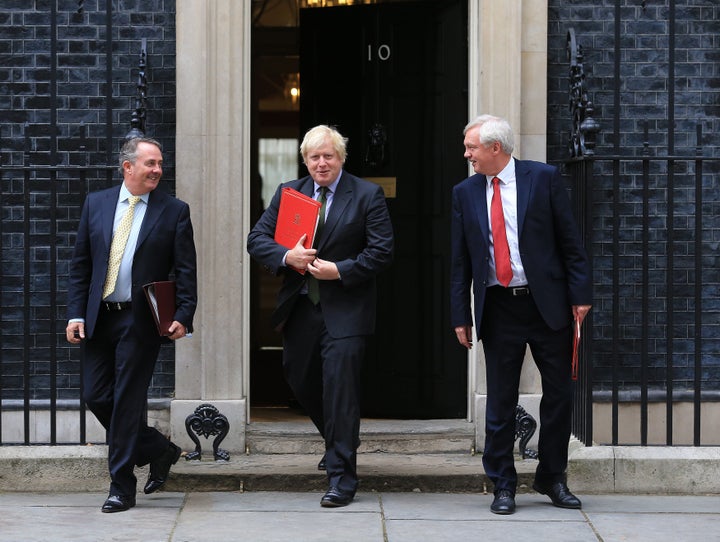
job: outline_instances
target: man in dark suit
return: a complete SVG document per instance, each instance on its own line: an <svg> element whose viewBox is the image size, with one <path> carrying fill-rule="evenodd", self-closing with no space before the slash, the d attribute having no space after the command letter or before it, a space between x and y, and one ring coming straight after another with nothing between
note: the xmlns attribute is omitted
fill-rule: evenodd
<svg viewBox="0 0 720 542"><path fill-rule="evenodd" d="M478 340L482 341L485 357L487 381L486 436L483 458L484 467L495 487L491 511L500 514L514 513L517 476L513 459L515 414L522 363L528 345L541 375L543 393L540 408L539 459L533 489L550 497L555 506L580 509L581 503L566 486L566 472L571 424L572 392L571 367L573 320L579 326L591 307L592 286L589 260L582 245L566 191L556 168L542 163L515 159L511 155L514 146L512 130L506 120L484 114L471 122L464 129L465 156L476 173L453 188L452 207L451 321L460 344L472 348L471 291L474 298L474 314Z"/></svg>
<svg viewBox="0 0 720 542"><path fill-rule="evenodd" d="M163 485L171 467L179 458L181 450L158 431L147 425L147 392L162 341L142 288L147 283L167 280L172 272L176 283L176 309L174 320L167 331L172 341L190 334L197 301L196 286L196 256L189 208L186 203L156 189L162 175L162 154L159 142L148 138L136 138L125 142L120 155L120 168L123 175L122 185L88 195L83 206L69 276L67 340L75 345L85 340L83 400L107 431L111 483L108 497L102 507L103 512L123 512L135 505L136 483L133 467L150 464L150 473L144 491L151 494Z"/></svg>
<svg viewBox="0 0 720 542"><path fill-rule="evenodd" d="M351 502L357 490L356 454L359 443L360 411L360 371L365 352L367 336L374 332L376 307L376 276L391 263L393 250L393 231L382 188L343 171L346 154L346 140L334 129L320 124L307 132L299 149L310 176L282 184L277 190L270 204L248 236L247 251L269 271L284 277L272 323L283 332L283 365L286 378L297 400L308 414L324 439L326 451L324 461L330 487L320 501L323 507L345 506ZM317 231L315 248L303 248L304 235L290 251L273 241L282 187L290 187L316 199L324 200L324 225ZM307 270L304 276L291 268Z"/></svg>

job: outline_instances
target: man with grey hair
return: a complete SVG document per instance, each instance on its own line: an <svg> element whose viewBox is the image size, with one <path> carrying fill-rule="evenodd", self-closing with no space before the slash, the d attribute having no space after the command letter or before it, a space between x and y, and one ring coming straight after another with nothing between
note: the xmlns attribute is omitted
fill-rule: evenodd
<svg viewBox="0 0 720 542"><path fill-rule="evenodd" d="M533 489L549 496L555 506L579 509L582 503L568 489L566 480L573 388L571 373L573 325L579 327L591 307L592 289L590 264L579 235L568 197L557 168L539 162L513 159L513 133L507 120L485 114L470 122L464 130L465 156L476 173L454 187L452 197L451 240L451 322L459 342L471 349L473 320L485 354L487 391L485 444L482 457L485 471L494 484L493 514L510 514L514 513L517 475L513 459L515 416L522 365L528 345L541 375L543 394L540 407L539 459Z"/></svg>
<svg viewBox="0 0 720 542"><path fill-rule="evenodd" d="M88 194L82 210L69 275L66 338L73 345L85 340L85 356L83 366L83 400L106 430L109 453L108 463L111 481L109 494L101 510L107 513L126 511L136 505L136 480L133 467L149 464L149 476L144 487L145 494L155 492L165 483L171 467L181 455L181 450L157 430L147 425L147 392L162 341L181 339L191 332L197 300L196 255L189 205L157 188L161 178L163 162L160 144L156 140L142 137L125 142L120 154L120 167L124 180L119 186ZM160 335L143 290L143 284L168 280L171 274L175 281L175 311L172 323Z"/></svg>
<svg viewBox="0 0 720 542"><path fill-rule="evenodd" d="M321 500L322 507L344 507L353 500L358 486L356 467L360 422L360 371L365 352L367 337L374 332L376 313L376 276L391 264L393 252L393 230L383 192L379 186L343 171L346 154L346 139L334 128L320 124L307 132L300 147L302 157L310 175L280 185L271 202L248 236L247 251L270 272L284 276L271 324L283 333L283 366L286 379L297 400L310 417L325 441L325 455L319 467L326 470L329 488ZM305 234L288 250L274 240L281 194L286 186L323 202L315 246L304 249Z"/></svg>

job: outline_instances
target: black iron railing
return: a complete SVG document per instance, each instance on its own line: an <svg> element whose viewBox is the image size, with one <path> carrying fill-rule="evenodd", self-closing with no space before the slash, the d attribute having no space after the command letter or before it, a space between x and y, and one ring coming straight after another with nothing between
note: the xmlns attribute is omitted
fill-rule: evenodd
<svg viewBox="0 0 720 542"><path fill-rule="evenodd" d="M73 402L80 413L78 425L77 442L86 442L84 408L79 399L82 386L79 351L64 341L67 273L77 226L77 218L85 196L89 191L112 186L116 166L33 166L29 132L26 138L25 164L21 166L0 166L0 192L2 216L0 220L0 296L0 315L3 323L0 330L0 443L58 443L58 411L68 409ZM22 432L19 438L16 431L2 431L2 419L10 419L8 413L22 410ZM80 149L84 149L85 129L81 127L78 140Z"/></svg>
<svg viewBox="0 0 720 542"><path fill-rule="evenodd" d="M570 178L574 203L585 243L594 263L595 303L584 330L580 373L575 400L573 432L584 443L657 445L691 444L697 446L710 443L714 436L702 433L703 406L720 401L720 370L715 349L720 297L720 274L716 258L718 207L707 202L717 198L720 158L703 156L703 123L697 122L695 146L677 151L674 135L674 92L668 93L667 131L652 135L645 119L643 144L635 149L620 147L619 89L615 92L614 151L607 152L596 149L595 139L601 127L593 117L594 110L585 83L582 49L571 29L567 37L572 127L569 140L569 157L563 165ZM667 151L662 153L650 141L667 141ZM619 59L615 71L616 89L620 87ZM598 432L598 422L608 426ZM608 421L600 412L610 412Z"/></svg>
<svg viewBox="0 0 720 542"><path fill-rule="evenodd" d="M55 40L50 40L50 109L47 124L0 125L0 319L0 444L54 444L87 442L85 407L81 400L82 380L82 350L65 342L67 277L80 212L84 199L89 192L112 186L116 181L117 166L111 149L114 143L112 80L111 6L108 2L107 83L105 134L95 133L90 140L88 126L80 123L70 135L61 135L57 123L56 89L59 81ZM145 70L147 63L147 40L141 39L136 101L126 138L144 135L146 120L147 80ZM73 415L72 430L59 435L58 426L68 427L58 417ZM53 1L51 7L51 35L56 35L58 15ZM172 348L164 347L159 360L167 360L173 356ZM77 13L82 13L84 7L80 2ZM103 143L106 152L98 152Z"/></svg>

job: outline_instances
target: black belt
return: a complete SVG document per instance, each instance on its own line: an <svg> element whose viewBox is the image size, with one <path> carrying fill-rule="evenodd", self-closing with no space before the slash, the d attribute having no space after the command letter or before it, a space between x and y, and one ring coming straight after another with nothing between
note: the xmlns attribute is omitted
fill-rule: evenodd
<svg viewBox="0 0 720 542"><path fill-rule="evenodd" d="M499 285L490 288L497 293L501 293L513 296L513 297L530 295L530 290L528 286L508 287L507 288Z"/></svg>
<svg viewBox="0 0 720 542"><path fill-rule="evenodd" d="M131 302L102 302L101 305L102 308L107 311L120 311L132 308L131 307Z"/></svg>

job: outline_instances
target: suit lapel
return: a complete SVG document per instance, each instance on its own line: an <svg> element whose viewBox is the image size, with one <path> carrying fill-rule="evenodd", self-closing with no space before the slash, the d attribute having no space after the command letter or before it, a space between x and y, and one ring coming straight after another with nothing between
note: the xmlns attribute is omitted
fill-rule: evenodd
<svg viewBox="0 0 720 542"><path fill-rule="evenodd" d="M323 228L322 233L317 245L319 250L324 245L327 239L329 239L333 231L339 222L339 217L343 216L344 211L346 207L350 202L352 198L352 187L350 182L347 177L347 174L343 171L334 193L331 207L325 219L325 223Z"/></svg>
<svg viewBox="0 0 720 542"><path fill-rule="evenodd" d="M475 202L477 217L482 233L482 237L487 245L489 238L489 216L487 204L487 181L485 175L476 174L475 178L471 184L471 192L470 197L472 202Z"/></svg>
<svg viewBox="0 0 720 542"><path fill-rule="evenodd" d="M120 190L120 184L115 189L109 190L105 193L105 197L101 204L101 209L102 215L100 218L102 226L103 238L106 243L106 250L108 254L112 243L114 219L116 209Z"/></svg>
<svg viewBox="0 0 720 542"><path fill-rule="evenodd" d="M528 207L531 193L533 186L533 181L532 170L526 166L525 162L515 159L517 195L517 209L518 231L519 236L522 234L524 221Z"/></svg>
<svg viewBox="0 0 720 542"><path fill-rule="evenodd" d="M163 193L158 193L156 189L149 194L147 207L138 237L136 249L141 246L160 218L166 205L166 199L168 196Z"/></svg>
<svg viewBox="0 0 720 542"><path fill-rule="evenodd" d="M311 176L306 176L301 182L300 186L298 187L298 191L313 199L315 190L314 183Z"/></svg>

